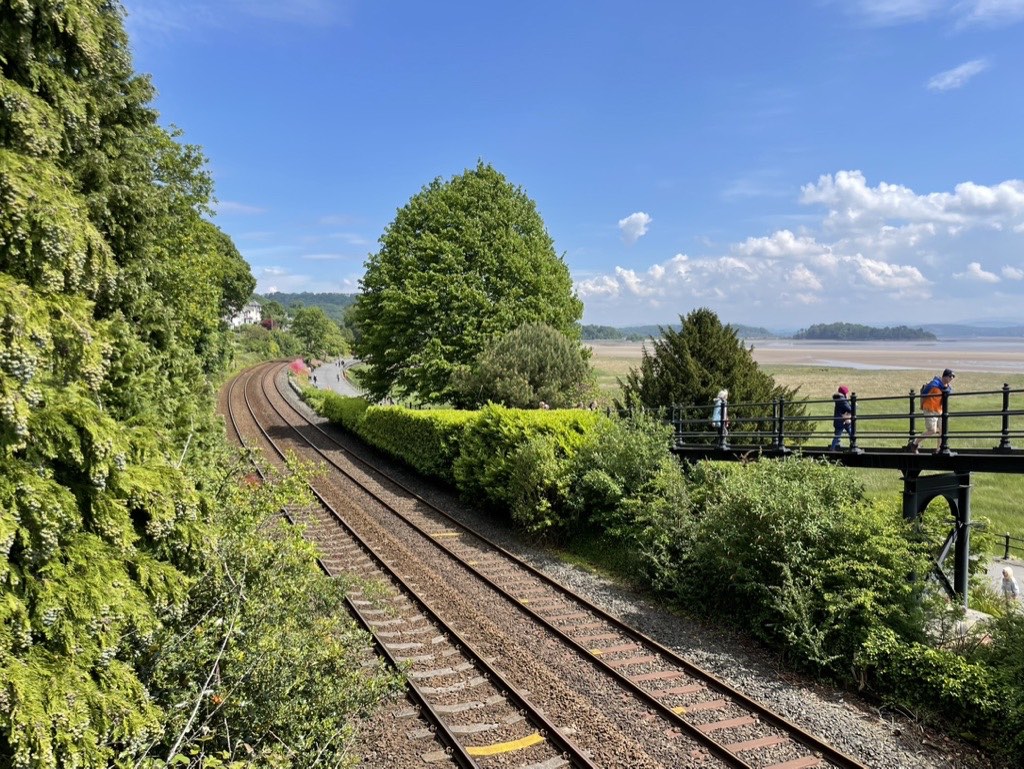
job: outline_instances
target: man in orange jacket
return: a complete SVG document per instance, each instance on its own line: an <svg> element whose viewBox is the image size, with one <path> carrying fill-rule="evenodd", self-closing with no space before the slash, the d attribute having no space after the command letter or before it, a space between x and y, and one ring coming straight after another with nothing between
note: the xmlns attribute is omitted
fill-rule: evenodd
<svg viewBox="0 0 1024 769"><path fill-rule="evenodd" d="M919 444L925 439L940 434L940 418L942 413L943 395L951 393L952 389L951 383L956 374L947 367L940 376L936 376L922 389L921 402L921 409L925 414L925 431L909 442L907 448L912 453L918 453Z"/></svg>

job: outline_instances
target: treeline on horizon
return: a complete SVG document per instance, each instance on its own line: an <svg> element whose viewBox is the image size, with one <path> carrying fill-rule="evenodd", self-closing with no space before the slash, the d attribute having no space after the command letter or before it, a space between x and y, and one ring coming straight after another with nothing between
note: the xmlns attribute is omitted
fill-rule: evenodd
<svg viewBox="0 0 1024 769"><path fill-rule="evenodd" d="M743 324L730 324L740 338L746 340L773 339L862 341L935 341L940 338L1009 338L1024 337L1024 326L977 326L954 324L925 324L921 327L914 328L903 325L891 327L874 327L862 324L837 322L826 324L815 324L791 334ZM262 295L254 295L254 299L260 303L277 302L291 312L302 307L321 307L332 320L344 324L346 310L355 302L357 294L300 292L296 293L274 292ZM585 323L581 328L583 341L644 341L651 338L660 338L664 329L678 330L679 324L653 324L623 327Z"/></svg>

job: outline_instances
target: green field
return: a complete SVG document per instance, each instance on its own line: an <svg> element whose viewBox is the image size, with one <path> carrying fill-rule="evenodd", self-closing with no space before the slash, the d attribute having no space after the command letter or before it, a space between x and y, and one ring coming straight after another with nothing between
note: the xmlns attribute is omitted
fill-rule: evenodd
<svg viewBox="0 0 1024 769"><path fill-rule="evenodd" d="M820 401L809 408L811 415L831 415L831 395L841 383L863 398L882 396L902 396L916 390L931 376L923 370L880 370L788 365L761 367L783 385L800 388L801 396ZM972 485L971 510L975 522L987 520L989 532L999 538L1005 533L1024 539L1024 476L975 473L971 475ZM609 405L619 392L618 381L640 362L639 352L618 347L603 348L595 345L592 359L603 404ZM1006 383L1012 388L1024 388L1024 374L961 372L955 382L957 393L998 390ZM890 497L899 505L904 484L898 471L857 469L851 471L864 485L869 496ZM990 432L998 429L997 419L989 417L951 422L951 432L974 429ZM869 423L871 432L890 430L894 433L906 433L907 425L905 419ZM1000 395L991 395L971 403L972 410L999 409L1002 405ZM942 501L934 501L928 512L948 518L950 513ZM994 554L1002 555L1002 540L997 538L989 545ZM857 411L861 415L872 412L872 404L866 400ZM906 439L894 437L888 440L893 446L905 443ZM883 405L887 411L894 411L893 401ZM934 439L925 446L937 445ZM1020 404L1014 403L1012 408L1021 408ZM822 439L830 441L831 433Z"/></svg>

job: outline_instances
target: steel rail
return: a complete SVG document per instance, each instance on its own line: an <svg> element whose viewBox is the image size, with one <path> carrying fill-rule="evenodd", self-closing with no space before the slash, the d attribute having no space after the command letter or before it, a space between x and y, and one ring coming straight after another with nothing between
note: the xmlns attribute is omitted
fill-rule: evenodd
<svg viewBox="0 0 1024 769"><path fill-rule="evenodd" d="M463 655L475 668L482 671L495 687L514 707L522 712L538 727L538 731L562 757L581 769L596 769L595 765L584 755L583 751L566 736L513 685L480 654L471 643L440 616L344 519L342 515L324 498L316 488L310 485L310 491L335 522L367 553L378 567L399 586L400 590L430 618L444 634L453 639L464 650ZM415 703L429 714L429 719L442 733L441 742L452 752L460 766L475 767L480 766L448 727L445 721L411 679L407 679L407 685L415 694ZM399 665L391 653L373 631L370 623L350 599L346 597L346 603L372 637L376 646L397 669ZM254 422L266 441L283 461L286 456L260 423L249 400L248 394L243 387L243 396ZM331 575L329 567L318 558L321 569ZM265 383L261 372L258 379L265 392Z"/></svg>
<svg viewBox="0 0 1024 769"><path fill-rule="evenodd" d="M864 765L744 694L730 685L573 592L431 503L386 472L348 450L319 426L291 405L275 383L278 394L296 416L353 460L389 482L427 507L446 521L471 535L569 600L583 607L633 640L646 645L695 678L700 679L787 734L795 742L812 751L828 757L833 764L844 769L865 769ZM734 766L747 768L751 766L725 746L704 733L623 674L613 668L538 614L417 525L338 464L300 432L268 398L268 403L304 443L386 509L419 533L433 545L502 595L520 610L545 627L590 662L601 668L621 685L636 693L664 716L721 758Z"/></svg>

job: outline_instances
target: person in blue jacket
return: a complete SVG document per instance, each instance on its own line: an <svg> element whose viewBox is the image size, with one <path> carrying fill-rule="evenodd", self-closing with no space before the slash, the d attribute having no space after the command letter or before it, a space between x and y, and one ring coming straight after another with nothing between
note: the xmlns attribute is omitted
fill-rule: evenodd
<svg viewBox="0 0 1024 769"><path fill-rule="evenodd" d="M849 389L846 385L840 385L832 397L834 402L834 417L833 421L834 435L830 450L835 451L840 450L841 437L844 432L851 437L852 421L852 409L848 399Z"/></svg>

